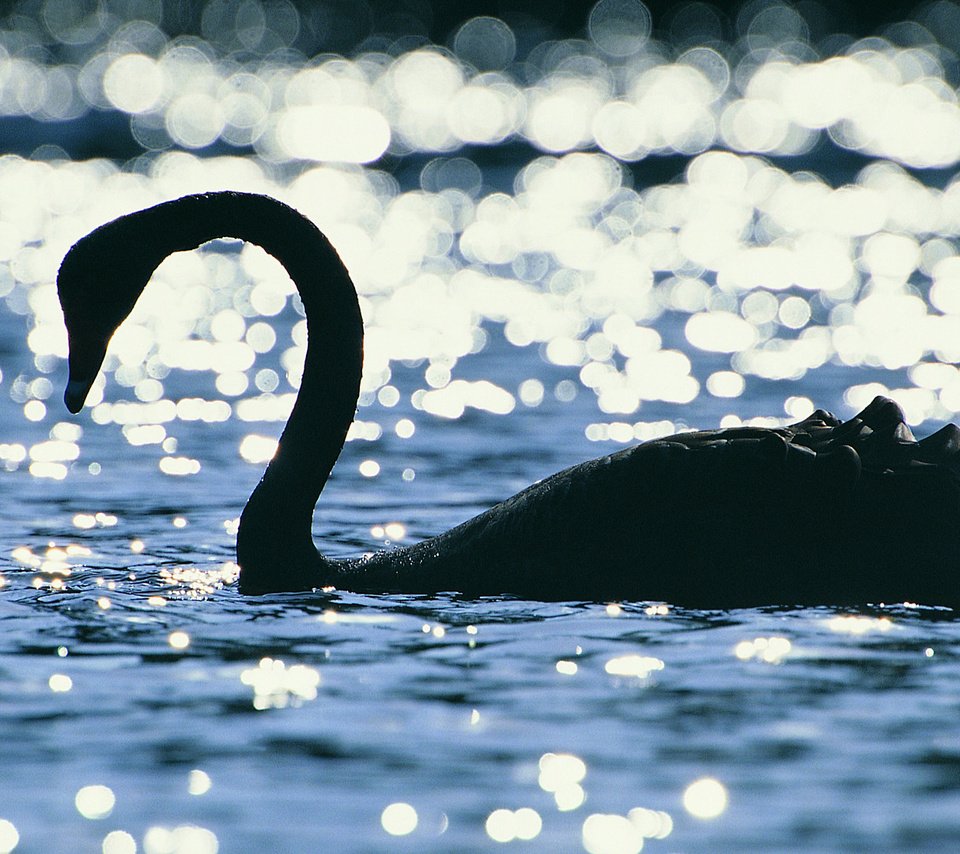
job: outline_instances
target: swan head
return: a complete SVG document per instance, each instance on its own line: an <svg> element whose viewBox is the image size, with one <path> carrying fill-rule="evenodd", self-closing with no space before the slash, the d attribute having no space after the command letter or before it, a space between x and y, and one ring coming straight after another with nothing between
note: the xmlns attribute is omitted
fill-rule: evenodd
<svg viewBox="0 0 960 854"><path fill-rule="evenodd" d="M140 216L133 214L102 226L78 241L67 253L58 272L57 287L68 335L69 359L69 377L64 397L67 408L74 413L80 410L95 380L105 357L108 343L116 330L130 312L165 253L150 251L148 223L139 222Z"/></svg>

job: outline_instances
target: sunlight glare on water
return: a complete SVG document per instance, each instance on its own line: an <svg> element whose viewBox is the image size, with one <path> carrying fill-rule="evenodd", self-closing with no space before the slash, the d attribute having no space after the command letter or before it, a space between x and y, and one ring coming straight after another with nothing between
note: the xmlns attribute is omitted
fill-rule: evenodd
<svg viewBox="0 0 960 854"><path fill-rule="evenodd" d="M486 820L485 827L488 836L496 842L507 843L516 840L525 841L534 839L538 836L542 828L542 819L536 811L528 807L524 807L515 811L502 808L491 813Z"/></svg>
<svg viewBox="0 0 960 854"><path fill-rule="evenodd" d="M728 794L723 784L713 778L705 777L690 784L684 792L683 797L683 805L691 815L701 819L713 819L719 817L728 807Z"/></svg>
<svg viewBox="0 0 960 854"><path fill-rule="evenodd" d="M220 850L217 836L210 830L199 826L183 825L171 829L166 827L156 826L150 828L146 833L143 840L143 846L144 854L216 854Z"/></svg>
<svg viewBox="0 0 960 854"><path fill-rule="evenodd" d="M212 785L211 779L207 773L199 769L192 769L189 774L188 790L191 795L200 796L209 792Z"/></svg>
<svg viewBox="0 0 960 854"><path fill-rule="evenodd" d="M384 808L381 818L381 824L388 834L395 836L404 836L410 834L417 828L418 818L416 811L411 805L404 802L395 802Z"/></svg>
<svg viewBox="0 0 960 854"><path fill-rule="evenodd" d="M104 838L102 848L103 854L136 854L137 846L135 838L130 834L125 831L119 830L115 830L108 833Z"/></svg>
<svg viewBox="0 0 960 854"><path fill-rule="evenodd" d="M679 231L677 247L691 257L658 261L643 245L655 235L661 202L655 191L647 191L648 224L639 236L613 242L601 234L604 222L629 199L642 200L601 155L575 154L566 159L537 161L526 169L512 217L484 220L482 205L474 222L458 223L463 249L493 271L506 261L545 256L548 289L495 277L468 289L467 270L431 279L430 292L449 304L433 324L432 315L410 311L430 305L430 297L376 285L370 260L355 268L361 290L374 287L365 394L382 392L379 401L396 399L387 387L395 361L428 357L424 387L411 395L415 408L445 418L458 418L471 408L505 416L513 412L518 398L492 381L457 378L457 361L472 350L485 322L504 322L507 339L520 346L540 342L552 363L579 368L580 383L593 391L600 413L634 414L648 401L691 403L705 390L716 399L741 397L752 379L798 378L836 358L847 365L913 366L930 353L953 352L946 340L950 315L935 316L906 282L918 272L918 238L876 230L860 245L863 266L871 275L861 290L851 287L858 243L831 243L833 255L821 252L823 215L800 222L776 202L795 181L785 172L770 180L722 247L703 244L722 217L725 229L732 225L710 163L740 163L746 176L776 172L754 159L710 152L692 160L687 181L670 192L701 200L696 214L664 211ZM126 440L135 445L161 445L177 421L280 420L293 402L280 383L296 391L303 354L297 342L279 352L261 331L243 342L246 317L277 310L254 298L261 287L230 256L204 253L205 261L185 278L169 279L164 264L147 294L180 294L172 304L195 307L174 322L148 299L134 311L132 332L117 337L106 365L120 388L132 388L134 398L100 402L93 411L96 422L124 424ZM728 355L725 367L697 380L688 356L640 335L642 325L660 313L666 308L688 314L684 329L688 347ZM33 476L63 480L80 451L76 441L50 440L28 449ZM920 402L909 386L885 390L910 410L912 422L951 415L960 405L952 385ZM166 398L169 370L212 372L211 397ZM710 306L681 298L686 281L675 275L692 262L721 286ZM27 420L46 419L44 376L15 378L11 392L22 400ZM203 464L193 457L168 454L157 460L160 471L176 476L196 474ZM935 305L949 310L948 257L936 262L931 293ZM210 274L239 289L231 307L209 289ZM806 258L839 265L836 278L803 272ZM747 226L757 220L777 243L766 256ZM35 330L54 329L56 309L39 303ZM267 460L268 446L253 448L253 437L240 446L240 455L252 462ZM390 242L388 217L373 256L398 257ZM520 399L528 406L541 399L535 378L519 388ZM75 164L33 166L8 157L7 169L78 169ZM569 292L561 265L581 267L579 289ZM577 253L585 215L600 229ZM38 367L51 351L38 336L30 336ZM428 255L408 256L402 262L408 272L428 263ZM8 469L22 462L16 444L3 454ZM778 299L775 292L791 287L813 291L813 298L790 294ZM643 286L651 262L663 283ZM503 257L499 248L518 236L524 241ZM362 191L362 176L347 172L341 175ZM850 189L824 190L821 204ZM234 164L225 158L218 164L226 178ZM91 400L101 399L106 387L98 382ZM262 362L280 355L280 371ZM551 218L559 229L542 231ZM467 344L449 347L457 335Z"/></svg>
<svg viewBox="0 0 960 854"><path fill-rule="evenodd" d="M643 834L627 817L619 815L594 813L583 822L582 835L583 848L590 854L636 854L643 848L644 842Z"/></svg>
<svg viewBox="0 0 960 854"><path fill-rule="evenodd" d="M320 674L314 669L305 665L297 664L287 667L283 661L266 657L261 659L257 667L244 670L240 676L242 683L253 688L254 692L253 704L255 709L284 708L291 704L296 705L315 699L320 681Z"/></svg>
<svg viewBox="0 0 960 854"><path fill-rule="evenodd" d="M835 616L827 621L828 627L832 632L855 635L862 635L872 633L885 633L896 627L889 617L874 617L855 615Z"/></svg>
<svg viewBox="0 0 960 854"><path fill-rule="evenodd" d="M741 641L734 649L734 653L737 658L744 661L755 659L768 663L780 663L791 651L792 645L788 638L780 637L760 637L750 641Z"/></svg>
<svg viewBox="0 0 960 854"><path fill-rule="evenodd" d="M538 783L543 790L553 794L557 807L562 811L576 810L584 801L585 793L581 784L587 772L586 764L579 757L569 754L559 754L547 753L540 757Z"/></svg>
<svg viewBox="0 0 960 854"><path fill-rule="evenodd" d="M0 851L4 854L8 854L16 848L19 842L19 834L15 826L9 821L5 819L0 819Z"/></svg>
<svg viewBox="0 0 960 854"><path fill-rule="evenodd" d="M104 819L112 813L115 803L115 795L109 787L102 785L88 785L78 791L75 798L76 809L84 818L95 820Z"/></svg>
<svg viewBox="0 0 960 854"><path fill-rule="evenodd" d="M605 664L604 669L608 674L616 676L631 676L639 678L645 678L653 672L664 669L664 662L654 657L635 655L627 655L611 659Z"/></svg>

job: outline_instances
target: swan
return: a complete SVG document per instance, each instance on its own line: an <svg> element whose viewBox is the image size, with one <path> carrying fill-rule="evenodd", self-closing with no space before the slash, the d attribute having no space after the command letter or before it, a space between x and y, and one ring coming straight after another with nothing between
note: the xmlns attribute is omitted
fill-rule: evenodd
<svg viewBox="0 0 960 854"><path fill-rule="evenodd" d="M880 397L845 423L821 409L794 425L772 429L745 427L685 433L641 444L561 471L447 532L410 546L345 560L332 560L316 550L311 531L314 509L354 418L361 378L363 327L354 284L329 240L305 216L271 197L239 192L212 192L181 197L113 220L80 239L65 255L56 282L69 338L69 374L64 400L71 413L79 412L101 366L112 335L127 316L166 255L226 236L256 243L283 263L300 294L308 323L308 343L301 387L275 454L242 511L236 545L240 591L249 594L331 588L371 592L458 592L470 596L510 594L531 599L606 601L632 599L713 608L765 605L835 604L907 600L944 604L958 602L956 572L960 558L960 429L951 424L918 443L895 402Z"/></svg>

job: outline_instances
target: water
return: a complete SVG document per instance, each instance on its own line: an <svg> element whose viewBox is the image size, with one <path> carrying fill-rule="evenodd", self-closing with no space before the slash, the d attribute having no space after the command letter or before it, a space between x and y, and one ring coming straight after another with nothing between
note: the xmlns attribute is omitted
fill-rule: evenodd
<svg viewBox="0 0 960 854"><path fill-rule="evenodd" d="M358 282L369 337L358 421L315 515L315 537L336 557L431 536L564 466L678 429L802 418L815 404L848 415L880 391L894 395L921 436L960 412L956 195L954 5L943 3L869 41L809 34L828 28L783 5L712 32L702 3L653 33L642 5L598 3L586 40L536 42L538 31L487 19L464 23L439 53L380 31L337 34L349 59L303 64L322 48L308 14L249 2L236 26L207 21L184 40L151 3L81 18L49 2L40 29L21 20L3 33L3 109L25 155L0 158L0 481L6 506L0 526L3 772L0 776L0 852L476 851L944 851L960 845L958 623L938 602L697 612L662 603L556 603L440 596L280 595L246 600L232 584L235 523L298 387L304 328L288 279L262 252L227 241L166 261L122 333L82 415L71 419L60 405L66 344L52 282L62 254L74 239L112 216L187 192L226 187L271 193L295 205L329 232ZM341 135L317 136L314 110L328 105Z"/></svg>

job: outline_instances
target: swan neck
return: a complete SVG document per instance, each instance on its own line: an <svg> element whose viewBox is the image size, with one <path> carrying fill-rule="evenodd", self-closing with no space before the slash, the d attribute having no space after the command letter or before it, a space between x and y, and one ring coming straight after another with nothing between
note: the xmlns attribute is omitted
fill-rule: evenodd
<svg viewBox="0 0 960 854"><path fill-rule="evenodd" d="M319 559L311 538L313 509L342 448L355 412L361 378L363 330L356 290L343 263L325 236L305 217L270 198L243 194L213 194L195 197L196 204L179 223L180 248L191 248L216 237L235 237L259 245L284 265L300 296L307 321L308 344L299 392L274 457L245 507L238 532L237 551L244 586L291 590L290 566L316 565Z"/></svg>

